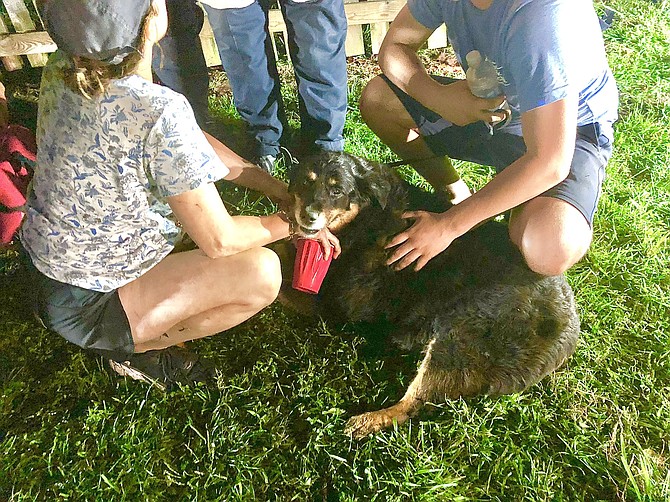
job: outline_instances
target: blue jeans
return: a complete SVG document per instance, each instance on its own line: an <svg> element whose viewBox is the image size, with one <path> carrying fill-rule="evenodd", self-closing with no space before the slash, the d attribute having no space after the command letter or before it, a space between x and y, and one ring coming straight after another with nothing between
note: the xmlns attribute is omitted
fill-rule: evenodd
<svg viewBox="0 0 670 502"><path fill-rule="evenodd" d="M168 10L169 22L168 33L159 43L159 47L155 48L153 53L152 70L163 85L185 96L193 109L197 120L200 126L204 127L209 117L208 112L208 95L209 75L199 36L204 20L204 13L194 0L167 0L166 5Z"/></svg>
<svg viewBox="0 0 670 502"><path fill-rule="evenodd" d="M342 0L315 0L297 3L291 0L279 0L287 27L290 53L298 87L302 143L307 150L313 148L332 151L342 151L344 144L343 133L347 104L347 79L345 45L347 22ZM232 89L235 106L256 140L256 155L277 155L286 120L281 96L279 79L268 26L269 1L258 0L248 7L233 9L215 9L205 5L222 61Z"/></svg>

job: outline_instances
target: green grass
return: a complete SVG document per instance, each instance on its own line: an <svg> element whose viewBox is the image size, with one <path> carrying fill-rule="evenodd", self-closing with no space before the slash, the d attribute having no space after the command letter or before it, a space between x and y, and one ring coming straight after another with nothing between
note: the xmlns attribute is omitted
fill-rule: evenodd
<svg viewBox="0 0 670 502"><path fill-rule="evenodd" d="M27 310L17 260L11 252L0 253L0 472L0 500L425 500L567 501L582 500L670 501L670 132L670 5L668 1L612 0L606 3L619 13L613 27L605 33L609 58L621 91L621 118L616 131L616 145L595 223L595 238L589 254L567 274L580 308L583 332L578 350L565 367L523 395L453 401L433 406L406 426L354 442L342 433L345 421L352 414L396 402L409 382L416 362L410 359L384 359L370 337L372 328L360 325L334 326L297 316L276 304L230 332L191 344L194 349L213 360L221 370L219 390L187 389L169 394L107 375L96 361L38 326ZM379 160L396 160L361 122L355 100L369 74L364 60L353 60L350 75L351 106L346 128L348 151ZM212 108L231 144L244 148L228 96L212 93ZM240 190L224 191L232 210L248 213L266 212L272 208L262 197ZM465 179L478 187L490 177L490 170L462 163ZM295 92L287 91L289 118L296 125ZM402 171L416 183L422 182L409 171Z"/></svg>

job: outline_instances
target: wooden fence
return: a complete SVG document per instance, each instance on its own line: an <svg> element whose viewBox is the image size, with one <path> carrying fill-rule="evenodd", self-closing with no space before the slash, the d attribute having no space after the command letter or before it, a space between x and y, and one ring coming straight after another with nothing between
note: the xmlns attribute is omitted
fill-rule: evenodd
<svg viewBox="0 0 670 502"><path fill-rule="evenodd" d="M37 0L2 0L3 11L0 11L0 60L7 71L20 69L27 65L35 67L43 66L46 62L47 54L56 51L56 46L44 29L35 4ZM407 0L345 0L345 9L349 25L346 43L346 51L348 56L377 53L390 23ZM282 46L286 47L287 34L286 27L280 11L272 9L269 15L269 28L272 34L276 52L282 53ZM200 36L208 66L216 66L221 64L213 34L208 22L206 21ZM443 47L447 45L446 29L444 25L431 36L428 42L429 49ZM285 44L277 44L276 39L283 40Z"/></svg>

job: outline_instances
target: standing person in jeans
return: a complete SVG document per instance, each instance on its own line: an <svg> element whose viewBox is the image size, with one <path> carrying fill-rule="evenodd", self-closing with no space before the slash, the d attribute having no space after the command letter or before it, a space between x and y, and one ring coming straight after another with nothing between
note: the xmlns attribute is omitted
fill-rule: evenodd
<svg viewBox="0 0 670 502"><path fill-rule="evenodd" d="M370 81L361 95L360 108L364 120L378 136L429 181L434 188L462 201L445 213L414 212L405 215L415 220L411 227L393 238L388 247L394 249L388 261L399 270L413 264L418 270L476 224L512 209L508 232L532 270L545 275L561 274L578 261L587 251L592 238L592 223L605 173L605 167L612 152L613 124L617 118L618 91L606 58L600 24L591 2L570 0L409 0L390 26L378 58L383 75ZM475 50L497 64L504 95L490 99L474 97L464 80L435 79L428 75L416 53L432 32L445 22L450 41L462 65L467 69L467 54ZM499 173L479 191L470 196L451 163L450 157L495 167ZM506 98L512 113L508 121L506 111L498 109ZM498 124L490 133L489 123Z"/></svg>
<svg viewBox="0 0 670 502"><path fill-rule="evenodd" d="M344 144L343 133L347 104L347 81L345 44L347 24L343 0L278 0L288 29L289 51L294 68L298 89L301 125L301 150L306 153L315 150L342 151ZM255 161L268 172L273 172L286 122L277 68L268 27L268 12L271 0L202 0L212 27L221 59L232 89L235 106L255 141Z"/></svg>
<svg viewBox="0 0 670 502"><path fill-rule="evenodd" d="M160 83L185 96L193 109L197 121L201 128L206 128L209 122L208 99L209 75L199 36L204 20L204 12L195 0L165 0L169 19L167 32L165 37L159 41L156 48L153 52L152 69Z"/></svg>

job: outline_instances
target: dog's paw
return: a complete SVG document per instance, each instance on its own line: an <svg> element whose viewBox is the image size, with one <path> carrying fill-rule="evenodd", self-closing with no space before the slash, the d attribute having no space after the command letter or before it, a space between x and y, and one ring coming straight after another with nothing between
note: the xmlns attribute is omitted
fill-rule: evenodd
<svg viewBox="0 0 670 502"><path fill-rule="evenodd" d="M388 427L392 426L395 422L399 425L407 421L409 417L406 413L399 413L393 407L373 412L369 412L358 415L351 418L347 421L344 432L348 435L355 439L360 439L368 435Z"/></svg>

